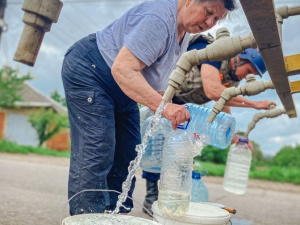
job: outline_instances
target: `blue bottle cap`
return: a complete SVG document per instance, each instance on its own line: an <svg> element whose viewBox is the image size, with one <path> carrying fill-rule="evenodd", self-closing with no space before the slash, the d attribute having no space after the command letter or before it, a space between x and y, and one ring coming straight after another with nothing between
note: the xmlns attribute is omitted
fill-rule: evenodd
<svg viewBox="0 0 300 225"><path fill-rule="evenodd" d="M248 138L244 137L239 137L239 142L246 143L248 143Z"/></svg>
<svg viewBox="0 0 300 225"><path fill-rule="evenodd" d="M202 179L200 178L204 176L208 173L207 172L203 170L199 171L197 170L193 170L192 173L192 178L195 179Z"/></svg>
<svg viewBox="0 0 300 225"><path fill-rule="evenodd" d="M197 172L193 170L192 173L192 178L195 179L200 179L201 177L200 173L197 171Z"/></svg>

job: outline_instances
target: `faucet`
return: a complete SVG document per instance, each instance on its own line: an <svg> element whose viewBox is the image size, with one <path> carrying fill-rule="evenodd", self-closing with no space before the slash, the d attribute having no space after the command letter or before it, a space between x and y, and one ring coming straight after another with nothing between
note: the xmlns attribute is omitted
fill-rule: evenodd
<svg viewBox="0 0 300 225"><path fill-rule="evenodd" d="M291 7L285 6L283 6L276 9L276 18L278 26L278 28L281 41L282 39L282 29L283 19L287 19L290 16L300 15L300 6L295 6Z"/></svg>
<svg viewBox="0 0 300 225"><path fill-rule="evenodd" d="M207 120L208 122L212 123L218 113L219 113L224 109L225 105L230 99L239 95L246 95L250 96L259 94L267 89L274 89L274 87L272 81L256 81L255 75L253 74L249 74L246 78L246 82L243 86L239 87L236 87L226 88L223 92L220 98L214 105L212 111L209 116Z"/></svg>
<svg viewBox="0 0 300 225"><path fill-rule="evenodd" d="M173 70L169 78L168 86L163 96L163 100L169 102L171 101L176 91L184 81L186 78L186 74L195 66L206 60L213 61L221 61L230 59L243 51L248 48L256 48L257 45L253 36L252 33L248 36L243 38L239 37L230 37L229 32L226 28L221 28L217 31L217 35L216 41L206 47L205 49L197 50L196 49L183 53L176 65L177 66L175 70Z"/></svg>
<svg viewBox="0 0 300 225"><path fill-rule="evenodd" d="M59 0L47 0L43 1L39 0L24 0L22 8L25 12L22 20L25 24L17 49L14 56L14 60L28 65L33 66L40 48L45 32L50 31L51 26L53 22L57 22L63 3Z"/></svg>
<svg viewBox="0 0 300 225"><path fill-rule="evenodd" d="M253 130L255 126L258 121L264 118L274 118L286 113L285 109L276 109L276 106L274 105L270 105L269 110L263 113L259 113L255 114L252 120L248 125L247 132L246 130L245 135L247 138L251 130Z"/></svg>

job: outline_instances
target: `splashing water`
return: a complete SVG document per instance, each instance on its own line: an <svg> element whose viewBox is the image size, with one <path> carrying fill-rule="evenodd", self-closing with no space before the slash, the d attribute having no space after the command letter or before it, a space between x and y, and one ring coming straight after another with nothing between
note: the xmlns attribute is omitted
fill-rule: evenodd
<svg viewBox="0 0 300 225"><path fill-rule="evenodd" d="M128 175L125 181L123 182L122 187L122 193L118 196L118 200L116 204L116 207L112 213L113 214L117 214L119 211L121 206L128 210L123 204L128 196L128 192L130 188L132 180L134 176L136 171L138 170L141 159L150 138L153 134L158 128L159 120L160 122L161 115L166 106L167 102L166 103L163 99L161 103L162 104L160 104L151 120L150 121L145 133L145 134L142 140L142 143L136 146L137 156L134 160L131 161L129 166L128 169Z"/></svg>
<svg viewBox="0 0 300 225"><path fill-rule="evenodd" d="M209 134L207 133L211 125L211 123L206 121L204 125L204 127L201 133L200 134L200 141L202 142L202 146L204 147L204 143L210 143L209 136Z"/></svg>

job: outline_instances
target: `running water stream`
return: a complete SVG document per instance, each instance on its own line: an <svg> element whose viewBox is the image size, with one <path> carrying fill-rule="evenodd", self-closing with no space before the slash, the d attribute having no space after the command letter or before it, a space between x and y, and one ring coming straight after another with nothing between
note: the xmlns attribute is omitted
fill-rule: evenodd
<svg viewBox="0 0 300 225"><path fill-rule="evenodd" d="M123 204L128 196L128 192L130 188L132 180L134 176L136 171L138 170L141 159L147 145L150 138L153 134L158 128L159 120L160 122L161 115L166 106L167 102L166 103L163 99L162 101L159 107L158 107L147 128L141 144L137 145L135 150L137 151L137 157L133 160L131 161L129 166L128 169L128 175L125 181L123 182L122 187L122 193L118 196L118 200L116 204L116 207L112 213L113 214L117 214L119 211L121 206L125 208L126 208Z"/></svg>

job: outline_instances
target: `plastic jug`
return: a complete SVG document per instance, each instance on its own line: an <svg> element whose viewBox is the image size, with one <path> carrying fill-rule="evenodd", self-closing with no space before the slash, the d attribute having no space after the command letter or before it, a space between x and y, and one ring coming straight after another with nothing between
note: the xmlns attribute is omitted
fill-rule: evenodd
<svg viewBox="0 0 300 225"><path fill-rule="evenodd" d="M232 144L228 153L224 177L223 182L223 187L226 191L237 194L245 194L247 186L250 167L251 163L252 155L247 143L249 142L247 138L240 137L238 143Z"/></svg>
<svg viewBox="0 0 300 225"><path fill-rule="evenodd" d="M192 177L191 196L191 202L208 202L209 196L208 190L201 178L202 177L206 175L206 173L205 171L201 171L193 170L192 173Z"/></svg>
<svg viewBox="0 0 300 225"><path fill-rule="evenodd" d="M164 214L169 215L184 215L188 209L190 200L193 156L193 134L184 129L177 129L171 132L166 141L164 145L163 154L161 174L159 190L158 201L158 207Z"/></svg>
<svg viewBox="0 0 300 225"><path fill-rule="evenodd" d="M163 117L161 117L157 130L148 141L148 145L146 147L140 163L140 167L145 171L155 173L160 173L161 169L162 161L162 151L164 143L166 138L170 133L173 129L172 128L171 122ZM142 127L142 138L144 135L146 130L149 123L152 118L151 116L147 119L146 119Z"/></svg>
<svg viewBox="0 0 300 225"><path fill-rule="evenodd" d="M140 127L142 131L142 127L145 120L154 114L154 112L152 110L145 106L144 106L139 109L140 117Z"/></svg>
<svg viewBox="0 0 300 225"><path fill-rule="evenodd" d="M212 110L193 103L187 103L185 105L190 113L191 121L187 129L200 135L200 139L204 134L206 138L201 140L206 144L212 145L216 147L224 149L230 144L235 130L235 126L236 122L234 117L232 115L222 112L218 114L212 123L207 122L207 119Z"/></svg>

